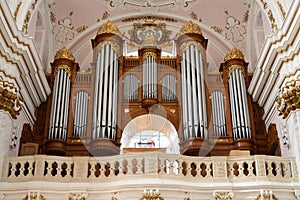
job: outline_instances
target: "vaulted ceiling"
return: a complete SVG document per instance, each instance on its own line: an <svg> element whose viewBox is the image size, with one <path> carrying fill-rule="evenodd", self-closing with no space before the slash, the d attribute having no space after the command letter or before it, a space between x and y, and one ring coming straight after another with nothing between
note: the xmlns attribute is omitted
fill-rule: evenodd
<svg viewBox="0 0 300 200"><path fill-rule="evenodd" d="M124 40L127 41L128 52L133 51L140 47L135 33L139 31L139 25L150 22L158 25L160 33L164 35L160 48L167 52L172 53L172 40L176 39L176 35L180 29L182 25L191 20L199 25L205 38L208 38L207 58L209 71L217 71L228 50L235 46L241 50L245 55L246 61L249 62L249 71L254 71L257 58L267 35L271 33L271 24L265 11L262 3L257 0L83 0L66 0L62 1L54 0L49 0L40 2L36 0L30 6L36 5L39 9L39 13L34 18L31 12L28 31L35 39L39 48L43 42L43 37L36 34L39 25L44 24L43 28L48 30L49 34L49 45L47 45L47 51L51 52L48 59L45 64L51 62L56 51L64 46L71 50L80 66L82 70L89 68L92 61L92 50L91 41L96 35L98 28L104 23L109 20L116 24L119 28ZM47 27L45 23L49 24Z"/></svg>

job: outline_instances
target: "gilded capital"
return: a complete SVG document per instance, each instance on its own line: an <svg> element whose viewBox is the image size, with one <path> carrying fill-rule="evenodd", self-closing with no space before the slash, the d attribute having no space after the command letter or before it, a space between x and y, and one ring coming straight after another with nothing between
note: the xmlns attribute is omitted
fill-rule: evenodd
<svg viewBox="0 0 300 200"><path fill-rule="evenodd" d="M0 76L0 110L3 110L9 112L9 113L13 119L17 119L17 115L19 115L22 108L22 105L24 101L20 96L20 95L16 86L12 83L5 80L3 80Z"/></svg>
<svg viewBox="0 0 300 200"><path fill-rule="evenodd" d="M194 24L191 20L186 24L184 24L178 34L179 36L185 34L190 33L194 33L201 34L202 36L202 32L199 26L199 24L198 26L195 22Z"/></svg>
<svg viewBox="0 0 300 200"><path fill-rule="evenodd" d="M116 24L112 23L109 19L105 24L101 25L97 32L97 36L104 33L112 33L117 35L121 35L121 33L118 28Z"/></svg>
<svg viewBox="0 0 300 200"><path fill-rule="evenodd" d="M292 80L291 81L286 83L280 90L276 100L277 102L277 110L279 111L279 115L282 115L284 119L285 118L288 116L291 111L295 110L300 108L300 76L296 77Z"/></svg>
<svg viewBox="0 0 300 200"><path fill-rule="evenodd" d="M54 58L55 60L60 59L68 59L74 62L75 62L75 58L74 57L70 51L64 47L58 51L57 52Z"/></svg>
<svg viewBox="0 0 300 200"><path fill-rule="evenodd" d="M244 56L243 54L240 50L235 47L233 47L227 54L224 59L225 62L232 59L243 59L244 61Z"/></svg>

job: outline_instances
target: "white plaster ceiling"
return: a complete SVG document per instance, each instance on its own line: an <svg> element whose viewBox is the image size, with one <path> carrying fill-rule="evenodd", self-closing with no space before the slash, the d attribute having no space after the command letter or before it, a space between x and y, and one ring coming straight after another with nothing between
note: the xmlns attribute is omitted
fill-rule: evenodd
<svg viewBox="0 0 300 200"><path fill-rule="evenodd" d="M248 24L250 18L251 10L254 0L154 0L65 0L61 1L55 0L48 1L51 14L53 41L53 52L64 46L70 49L82 69L89 68L92 61L92 53L91 40L95 37L99 26L109 20L117 24L124 37L129 37L128 31L133 29L133 23L139 22L143 24L144 20L128 20L130 17L135 18L149 15L158 17L162 20L157 19L154 23L167 23L167 29L172 31L171 38L175 36L183 24L191 20L199 25L203 33L204 37L208 39L207 58L210 71L216 71L228 50L235 46L244 52L246 60L251 63L255 63L255 60L250 60L251 56L249 52L249 38L251 35Z"/></svg>

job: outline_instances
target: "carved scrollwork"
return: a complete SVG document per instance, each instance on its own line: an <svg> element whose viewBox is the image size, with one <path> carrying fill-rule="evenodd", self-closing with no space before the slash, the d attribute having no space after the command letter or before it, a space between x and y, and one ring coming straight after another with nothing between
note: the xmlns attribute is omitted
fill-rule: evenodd
<svg viewBox="0 0 300 200"><path fill-rule="evenodd" d="M215 199L216 200L232 200L233 196L233 193L230 191L215 191L213 194L213 195Z"/></svg>

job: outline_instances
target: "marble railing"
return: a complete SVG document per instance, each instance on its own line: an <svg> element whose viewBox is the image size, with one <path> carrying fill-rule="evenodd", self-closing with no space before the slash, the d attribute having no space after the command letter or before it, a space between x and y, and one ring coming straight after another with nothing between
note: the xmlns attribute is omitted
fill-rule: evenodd
<svg viewBox="0 0 300 200"><path fill-rule="evenodd" d="M297 182L298 178L296 166L294 158L270 156L259 155L242 157L225 157L221 156L215 157L192 157L154 152L152 153L133 153L108 157L64 157L40 155L17 157L7 157L3 163L2 182L42 181L61 182L103 182L116 180L142 178L149 178L172 179L195 182L238 182L261 181L288 182Z"/></svg>

